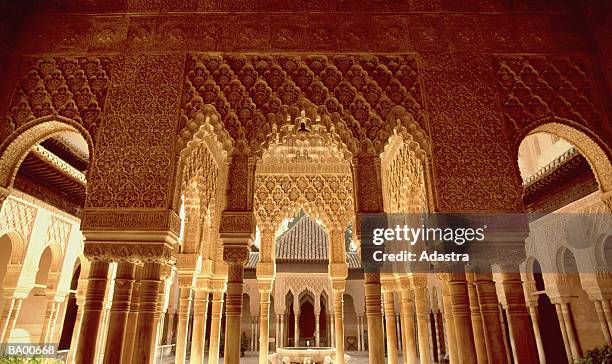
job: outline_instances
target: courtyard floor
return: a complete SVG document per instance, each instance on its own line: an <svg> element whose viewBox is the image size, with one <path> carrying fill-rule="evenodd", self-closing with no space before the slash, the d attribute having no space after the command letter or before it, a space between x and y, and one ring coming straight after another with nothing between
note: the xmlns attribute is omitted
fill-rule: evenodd
<svg viewBox="0 0 612 364"><path fill-rule="evenodd" d="M351 357L350 364L368 364L368 352L346 352ZM258 358L256 353L251 354L247 354L239 360L241 364L258 364ZM163 364L169 364L174 363L174 358L169 358L162 361ZM219 360L219 364L223 364L224 362L222 356ZM206 357L205 362L208 362L208 359ZM186 362L189 363L188 359Z"/></svg>

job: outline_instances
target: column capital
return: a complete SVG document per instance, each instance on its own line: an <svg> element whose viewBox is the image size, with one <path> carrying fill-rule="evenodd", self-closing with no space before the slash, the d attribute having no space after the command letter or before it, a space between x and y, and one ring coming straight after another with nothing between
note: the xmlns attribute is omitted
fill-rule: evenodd
<svg viewBox="0 0 612 364"><path fill-rule="evenodd" d="M207 277L203 277L199 276L201 277L196 277L195 283L194 290L198 292L205 291L211 291L211 280Z"/></svg>
<svg viewBox="0 0 612 364"><path fill-rule="evenodd" d="M244 265L248 259L249 255L249 249L248 245L225 245L223 248L223 260L229 265Z"/></svg>
<svg viewBox="0 0 612 364"><path fill-rule="evenodd" d="M346 262L340 263L331 263L330 261L329 266L329 274L332 281L340 280L345 281L348 276L348 267Z"/></svg>
<svg viewBox="0 0 612 364"><path fill-rule="evenodd" d="M181 253L175 255L176 265L180 275L181 271L191 272L193 273L197 269L201 259L201 255L193 253L185 254Z"/></svg>
<svg viewBox="0 0 612 364"><path fill-rule="evenodd" d="M263 294L269 294L272 292L273 286L273 281L272 279L262 278L258 278L257 280L259 292Z"/></svg>
<svg viewBox="0 0 612 364"><path fill-rule="evenodd" d="M227 283L226 279L221 279L215 278L211 280L210 285L211 292L216 293L225 293L227 288Z"/></svg>
<svg viewBox="0 0 612 364"><path fill-rule="evenodd" d="M413 289L425 289L427 286L428 279L426 274L412 273L410 274L410 278L412 285Z"/></svg>

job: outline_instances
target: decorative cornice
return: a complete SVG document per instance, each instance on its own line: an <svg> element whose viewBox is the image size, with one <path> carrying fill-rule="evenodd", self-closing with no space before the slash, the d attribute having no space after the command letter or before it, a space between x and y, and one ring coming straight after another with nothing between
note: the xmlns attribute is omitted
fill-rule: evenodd
<svg viewBox="0 0 612 364"><path fill-rule="evenodd" d="M39 144L36 144L31 150L31 152L44 161L48 163L63 174L72 179L81 185L85 186L87 182L84 174Z"/></svg>
<svg viewBox="0 0 612 364"><path fill-rule="evenodd" d="M86 241L84 247L84 255L89 259L93 261L126 262L154 262L168 264L173 263L172 251L175 249L171 244L161 242L153 243L138 242L100 241Z"/></svg>
<svg viewBox="0 0 612 364"><path fill-rule="evenodd" d="M85 209L83 215L81 226L82 231L108 230L129 231L133 230L144 231L168 231L177 236L180 234L180 218L173 210L141 209Z"/></svg>

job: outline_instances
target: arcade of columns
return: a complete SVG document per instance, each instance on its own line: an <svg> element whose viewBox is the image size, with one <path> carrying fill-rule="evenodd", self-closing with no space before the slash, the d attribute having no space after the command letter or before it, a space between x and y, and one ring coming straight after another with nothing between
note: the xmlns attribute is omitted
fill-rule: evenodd
<svg viewBox="0 0 612 364"><path fill-rule="evenodd" d="M34 144L61 131L79 132L88 142L93 159L87 178L88 187L81 225L85 239L84 253L90 261L79 282L80 322L73 359L78 363L93 363L97 352L103 352L105 363L153 363L168 289L163 281L176 273L180 287L177 363L183 361L188 350L197 361L208 344L211 363L216 363L219 351L222 307L226 306L225 363L239 363L244 267L257 224L262 228L262 259L257 269L260 297L260 348L267 348L270 290L275 276L273 230L280 220L302 206L323 222L330 235L330 275L338 362L343 362L343 304L346 264L339 234L350 221L356 229L365 213L431 211L524 211L514 149L525 135L539 131L549 132L573 143L588 160L598 180L602 202L612 208L612 173L607 112L608 88L600 86L608 72L592 49L610 56L598 41L575 33L557 34L550 24L566 23L565 13L511 14L447 14L444 9L426 15L382 9L376 19L380 32L361 32L366 18L350 13L342 25L319 13L277 16L266 29L255 25L260 14L215 15L184 13L188 25L206 23L207 27L185 27L185 20L159 15L88 16L88 24L57 14L42 14L18 46L0 108L7 121L0 133L0 200L9 195L20 162ZM537 362L537 343L517 266L524 260L525 236L505 236L500 250L517 252L500 263L501 276L472 272L439 275L451 363L508 363L501 319L500 302L506 311L513 358L524 363ZM403 358L408 363L417 363L417 347L422 359L430 356L426 291L429 276L364 274L369 363L382 363L399 350L394 332L394 292L399 292ZM280 172L266 163L267 153L283 143L283 133L296 134L303 116L330 136L322 141L349 170L318 171L331 179L320 186L300 183L305 174L285 162ZM602 269L585 280L610 329L607 304L612 294L609 270ZM211 339L206 344L203 338L208 296L212 293ZM281 182L263 192L262 178L277 178L278 172L288 176L287 191ZM319 34L295 27L300 24L326 24L331 28ZM190 348L185 337L191 306L195 324ZM343 185L344 198L334 186L329 198L324 197L325 183ZM179 243L181 202L185 206L184 237ZM289 49L323 56L274 54ZM248 53L207 54L201 50ZM106 25L127 31L106 33ZM20 310L15 300L7 317ZM268 43L262 34L279 33ZM565 315L563 296L559 302L560 315ZM309 189L314 186L316 198L309 197Z"/></svg>

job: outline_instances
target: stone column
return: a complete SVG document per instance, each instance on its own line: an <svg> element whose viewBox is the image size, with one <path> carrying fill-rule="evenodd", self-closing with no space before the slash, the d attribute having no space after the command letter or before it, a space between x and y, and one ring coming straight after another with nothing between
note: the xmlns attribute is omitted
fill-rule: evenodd
<svg viewBox="0 0 612 364"><path fill-rule="evenodd" d="M226 318L225 337L224 364L239 364L240 358L241 320L242 313L243 287L244 261L245 263L248 252L244 247L245 253L240 256L245 258L238 260L232 260L228 261L228 278L226 300ZM228 247L225 247L226 252L223 253L226 254Z"/></svg>
<svg viewBox="0 0 612 364"><path fill-rule="evenodd" d="M344 335L343 312L343 296L345 288L346 279L338 280L332 278L332 290L335 325L335 335L336 355L334 363L340 364L344 364Z"/></svg>
<svg viewBox="0 0 612 364"><path fill-rule="evenodd" d="M562 312L560 303L555 303L555 307L559 324L560 326L561 331L567 358L568 358L568 362L572 363L573 361L573 356L570 343L568 337L567 333L566 326Z"/></svg>
<svg viewBox="0 0 612 364"><path fill-rule="evenodd" d="M393 294L396 289L395 284L394 277L389 278L385 277L382 280L383 305L385 317L386 338L388 363L391 364L397 364L398 358L397 338L395 316L394 298Z"/></svg>
<svg viewBox="0 0 612 364"><path fill-rule="evenodd" d="M320 347L320 313L317 312L315 316L315 345L316 347Z"/></svg>
<svg viewBox="0 0 612 364"><path fill-rule="evenodd" d="M500 314L498 298L494 281L491 272L485 273L474 273L473 282L476 292L481 317L488 362L492 364L507 364L506 347L504 336L504 330L499 319Z"/></svg>
<svg viewBox="0 0 612 364"><path fill-rule="evenodd" d="M363 331L362 326L362 316L359 315L357 318L358 331L358 335L357 340L358 338L357 349L359 351L363 351L362 343L363 345L362 339L362 335Z"/></svg>
<svg viewBox="0 0 612 364"><path fill-rule="evenodd" d="M477 362L469 307L469 300L467 288L467 284L464 273L447 273L447 283L449 291L455 332L454 333L458 357L458 363L464 364Z"/></svg>
<svg viewBox="0 0 612 364"><path fill-rule="evenodd" d="M477 360L477 364L489 364L486 342L486 337L483 325L481 311L475 283L474 273L470 272L466 272L470 314L474 338Z"/></svg>
<svg viewBox="0 0 612 364"><path fill-rule="evenodd" d="M101 323L100 320L103 307L109 268L109 263L104 261L91 261L86 295L85 299L77 348L75 356L75 362L79 364L93 364L96 351L97 334Z"/></svg>
<svg viewBox="0 0 612 364"><path fill-rule="evenodd" d="M188 272L183 275L179 272L179 299L178 322L177 330L176 353L176 364L182 364L185 362L187 346L188 326L191 310L192 290L194 278L193 272Z"/></svg>
<svg viewBox="0 0 612 364"><path fill-rule="evenodd" d="M401 352L403 349L403 338L401 334L401 326L400 324L401 320L400 315L396 313L395 317L396 327L396 333L397 338L398 352Z"/></svg>
<svg viewBox="0 0 612 364"><path fill-rule="evenodd" d="M330 339L330 346L333 347L335 346L335 330L334 325L335 327L335 321L333 311L331 312L329 316L330 324L330 331L329 335ZM333 308L329 308L332 310L333 310Z"/></svg>
<svg viewBox="0 0 612 364"><path fill-rule="evenodd" d="M294 311L294 346L297 347L299 346L299 316L300 314L299 307L296 300L293 307Z"/></svg>
<svg viewBox="0 0 612 364"><path fill-rule="evenodd" d="M447 336L447 350L449 354L450 363L453 364L459 363L459 359L456 336L455 333L455 325L454 318L452 312L452 304L449 289L447 285L443 278L442 291L442 298L444 310L443 314L444 318Z"/></svg>
<svg viewBox="0 0 612 364"><path fill-rule="evenodd" d="M612 337L612 308L610 304L610 301L606 298L601 301L602 305L603 312L606 319L607 324L610 331Z"/></svg>
<svg viewBox="0 0 612 364"><path fill-rule="evenodd" d="M429 338L430 323L429 322L429 311L427 305L426 286L427 288L427 278L425 274L412 274L411 277L412 286L414 291L414 298L417 321L419 352L419 359L422 364L430 361L432 357L431 352Z"/></svg>
<svg viewBox="0 0 612 364"><path fill-rule="evenodd" d="M410 287L411 287L410 277L406 276L399 277L400 285L400 307L402 322L402 335L404 342L403 348L404 362L407 364L418 364L415 334L415 328L414 324L415 312L414 303L412 300Z"/></svg>
<svg viewBox="0 0 612 364"><path fill-rule="evenodd" d="M153 363L155 359L154 353L155 351L156 327L155 323L158 319L157 302L161 275L162 263L158 262L145 262L142 269L142 273L140 289L139 311L136 332L132 362L146 364Z"/></svg>
<svg viewBox="0 0 612 364"><path fill-rule="evenodd" d="M193 308L193 326L190 359L190 363L203 363L204 357L205 339L206 323L208 311L209 295L209 280L206 278L198 277L196 281L195 294Z"/></svg>
<svg viewBox="0 0 612 364"><path fill-rule="evenodd" d="M594 304L600 325L607 345L612 345L612 340L610 334L609 328L607 322L603 309L602 301L598 300L593 300Z"/></svg>
<svg viewBox="0 0 612 364"><path fill-rule="evenodd" d="M576 360L582 357L582 353L578 342L576 338L574 325L573 324L573 320L569 306L568 302L561 302L560 305L561 311L566 329L568 339L570 346L573 359Z"/></svg>
<svg viewBox="0 0 612 364"><path fill-rule="evenodd" d="M19 298L15 298L11 312L8 320L7 325L4 336L2 342L8 342L15 327L18 318L20 313L21 307L24 299Z"/></svg>
<svg viewBox="0 0 612 364"><path fill-rule="evenodd" d="M104 359L104 364L115 364L121 361L122 352L125 341L125 333L127 325L127 321L131 298L135 273L135 264L130 262L119 262L117 268L111 309L110 314L106 345Z"/></svg>
<svg viewBox="0 0 612 364"><path fill-rule="evenodd" d="M368 340L369 364L385 364L385 359L384 336L382 317L381 298L381 288L380 275L377 273L364 273L366 312L368 328Z"/></svg>
<svg viewBox="0 0 612 364"><path fill-rule="evenodd" d="M511 336L515 346L516 355L515 358L519 363L534 363L538 361L538 356L531 322L528 314L524 296L524 292L518 267L514 266L502 266L501 284L507 304L507 318Z"/></svg>
<svg viewBox="0 0 612 364"><path fill-rule="evenodd" d="M281 314L280 317L280 334L279 341L280 339L279 346L280 347L284 347L285 343L284 338L284 314Z"/></svg>
<svg viewBox="0 0 612 364"><path fill-rule="evenodd" d="M50 342L49 340L53 333L52 332L53 322L54 324L53 318L56 317L56 312L59 308L59 303L55 299L55 295L51 293L47 295L47 303L45 313L43 319L42 330L39 339L39 343L46 343Z"/></svg>
<svg viewBox="0 0 612 364"><path fill-rule="evenodd" d="M272 290L272 279L258 279L258 286L260 294L259 340L259 364L268 364L269 337L269 322L270 300L270 294Z"/></svg>
<svg viewBox="0 0 612 364"><path fill-rule="evenodd" d="M208 364L217 364L219 360L219 352L221 329L221 323L223 310L224 296L226 289L225 281L221 280L213 280L212 289L213 296L212 296L211 319L210 339Z"/></svg>
<svg viewBox="0 0 612 364"><path fill-rule="evenodd" d="M121 364L128 364L132 363L133 350L136 334L136 330L138 315L140 291L143 263L135 263L135 269L133 287L130 299L129 309L127 315L127 322L125 331L122 355L121 360Z"/></svg>
<svg viewBox="0 0 612 364"><path fill-rule="evenodd" d="M540 364L546 364L546 361L544 349L539 326L539 320L538 316L537 305L529 304L528 302L528 309L532 324L536 341L536 346L538 351L538 355Z"/></svg>
<svg viewBox="0 0 612 364"><path fill-rule="evenodd" d="M4 296L3 306L0 311L1 312L0 319L0 339L3 340L7 330L11 314L15 303L15 299L14 299L12 294ZM1 341L4 342L6 341Z"/></svg>

